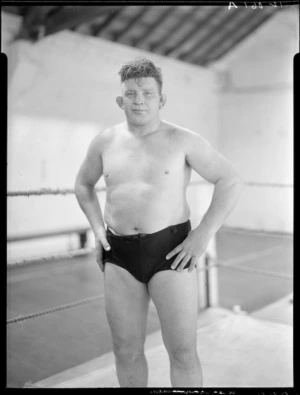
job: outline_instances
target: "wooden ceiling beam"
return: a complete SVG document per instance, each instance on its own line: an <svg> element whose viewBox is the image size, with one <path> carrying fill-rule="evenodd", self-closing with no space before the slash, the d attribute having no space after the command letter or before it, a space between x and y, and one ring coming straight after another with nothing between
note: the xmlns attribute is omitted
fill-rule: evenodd
<svg viewBox="0 0 300 395"><path fill-rule="evenodd" d="M203 44L214 37L214 33L220 29L221 31L223 27L226 23L231 23L237 16L243 12L243 8L234 9L233 13L228 12L227 8L222 6L223 17L219 19L219 20L215 25L211 24L210 28L197 40L187 52L180 55L177 57L181 60L189 62L194 62L195 57L195 53L199 48Z"/></svg>
<svg viewBox="0 0 300 395"><path fill-rule="evenodd" d="M165 56L172 55L170 54L175 55L180 53L180 47L182 48L185 44L198 34L200 30L204 28L205 26L210 24L212 19L214 18L222 12L223 12L222 6L218 6L220 7L213 7L216 9L214 9L207 15L205 15L205 20L202 22L196 22L194 26L191 31L190 31L179 40L181 41L176 42L174 46L163 52Z"/></svg>
<svg viewBox="0 0 300 395"><path fill-rule="evenodd" d="M178 23L175 23L173 27L166 31L166 32L159 40L149 45L151 51L155 52L159 52L159 49L165 45L165 44L172 35L173 34L177 31L179 27ZM197 6L193 6L180 20L180 26L183 26L185 23L189 23L191 18L193 18L194 15L198 7Z"/></svg>
<svg viewBox="0 0 300 395"><path fill-rule="evenodd" d="M20 6L3 6L1 7L2 11L12 14L18 15L22 15L22 11Z"/></svg>
<svg viewBox="0 0 300 395"><path fill-rule="evenodd" d="M175 12L176 8L176 6L166 6L166 10L162 11L160 15L153 24L149 25L145 30L143 34L142 34L135 40L131 43L135 46L142 45L149 37L153 31L163 23L166 19L170 17L171 14Z"/></svg>
<svg viewBox="0 0 300 395"><path fill-rule="evenodd" d="M260 26L274 14L273 12L268 12L262 16L260 15L253 18L249 24L250 29L245 31L240 34L238 32L239 30L236 31L233 37L233 41L230 42L230 46L226 45L222 47L218 50L212 53L211 55L207 56L207 53L202 54L200 57L195 60L195 63L204 65L205 67L209 63L220 58L225 54L230 51L249 35L251 34ZM214 51L218 45L218 43L211 48L209 52Z"/></svg>
<svg viewBox="0 0 300 395"><path fill-rule="evenodd" d="M93 34L94 36L98 36L105 28L111 24L114 19L121 13L124 8L124 5L117 10L113 10L107 17L104 21L96 25L92 28Z"/></svg>
<svg viewBox="0 0 300 395"><path fill-rule="evenodd" d="M237 34L238 35L239 30L250 24L252 19L257 19L258 15L254 13L250 13L245 9L243 13L233 19L232 23L228 23L223 30L216 34L202 46L200 46L198 50L194 52L192 61L198 62L199 59L204 59L211 53L216 50L227 40L233 40L233 36Z"/></svg>
<svg viewBox="0 0 300 395"><path fill-rule="evenodd" d="M63 7L53 6L29 6L23 7L23 16L22 25L19 33L16 39L23 39L34 40L38 39L41 32L44 28L47 18L48 14L55 11L56 9L58 10ZM21 8L19 8L21 13L22 12Z"/></svg>
<svg viewBox="0 0 300 395"><path fill-rule="evenodd" d="M130 20L128 22L126 26L122 29L113 34L113 41L119 41L121 38L122 40L124 36L139 23L144 14L148 12L150 7L148 6L142 6L141 10ZM132 6L127 6L130 7L134 7Z"/></svg>
<svg viewBox="0 0 300 395"><path fill-rule="evenodd" d="M54 17L47 18L46 22L45 31L45 35L53 34L59 31L66 29L70 29L75 26L85 23L95 18L100 15L105 14L118 9L121 6L104 6L66 6L58 13L53 16Z"/></svg>

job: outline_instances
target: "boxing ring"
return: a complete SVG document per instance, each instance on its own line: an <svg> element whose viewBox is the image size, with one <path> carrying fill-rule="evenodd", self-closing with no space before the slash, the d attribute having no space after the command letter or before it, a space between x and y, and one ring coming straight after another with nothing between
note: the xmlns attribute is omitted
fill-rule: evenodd
<svg viewBox="0 0 300 395"><path fill-rule="evenodd" d="M246 314L236 306L235 312L219 307L218 271L222 269L264 277L268 279L292 281L293 277L288 273L273 271L242 265L255 259L274 254L280 249L280 245L263 250L224 260L218 258L214 247L209 247L200 260L197 269L199 288L198 350L204 373L204 387L293 387L293 373L292 294L284 298L271 307L251 315ZM35 257L28 259L16 259L8 262L8 286L25 278L36 282L41 278L47 276L46 267L52 267L53 272L71 274L76 272L83 261L90 265L94 265L94 270L99 272L94 256L94 248L86 246L88 228L63 230L59 234L78 233L80 248L62 253ZM24 387L69 388L118 387L113 354L111 350L100 356L44 379L33 383L28 380ZM12 342L17 333L17 328L29 322L34 327L34 320L43 318L49 322L54 313L68 316L76 308L82 306L93 306L94 312L102 306L104 295L100 293L80 298L32 312L17 314L8 305L7 330ZM161 334L154 317L154 306L150 306L150 323L152 330L147 333L146 354L149 366L149 387L170 387L168 356L162 342ZM37 190L8 192L8 198L50 195L57 196L75 194L73 189L44 189ZM7 241L11 243L36 237L51 237L53 232L48 234L9 236ZM274 320L274 310L279 315L288 311L288 323ZM27 268L42 266L46 269L43 271L37 271L32 274L26 272ZM268 186L276 187L292 188L292 185L268 184ZM245 183L249 186L258 186L263 185L258 183ZM97 192L102 193L106 188L96 188ZM189 185L198 185L200 182L193 182ZM66 265L67 261L72 262L71 266ZM22 270L14 275L15 270ZM92 319L98 320L97 316ZM84 341L89 342L87 337Z"/></svg>
<svg viewBox="0 0 300 395"><path fill-rule="evenodd" d="M292 344L292 327L288 325L255 319L251 317L236 314L217 308L208 308L199 320L197 348L201 361L204 378L204 387L216 388L254 387L293 387L292 360L293 349ZM44 388L110 388L118 386L113 354L110 352L98 358L27 387ZM146 356L149 368L149 387L171 387L169 376L169 362L167 353L162 343L162 339L159 332L147 336L146 344Z"/></svg>

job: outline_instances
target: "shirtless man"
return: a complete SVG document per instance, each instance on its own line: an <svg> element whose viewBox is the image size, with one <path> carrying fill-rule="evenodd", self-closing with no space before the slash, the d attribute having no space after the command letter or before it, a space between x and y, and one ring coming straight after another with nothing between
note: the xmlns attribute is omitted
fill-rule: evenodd
<svg viewBox="0 0 300 395"><path fill-rule="evenodd" d="M126 121L100 132L92 141L76 179L75 190L79 204L90 223L95 236L97 261L104 274L106 314L111 331L118 379L121 387L147 387L148 369L144 351L147 317L150 297L155 304L160 321L163 339L170 361L170 378L173 387L201 387L203 383L201 367L196 348L196 338L198 307L196 265L198 259L206 249L210 241L233 208L241 192L243 183L233 166L222 156L199 134L160 119L160 110L166 102L166 97L162 92L162 77L160 69L147 59L138 59L123 65L120 71L122 94L116 98L117 105L125 112ZM199 225L191 231L190 220L190 210L185 196L192 169L215 186L211 205ZM103 217L94 187L103 174L106 184L106 203Z"/></svg>

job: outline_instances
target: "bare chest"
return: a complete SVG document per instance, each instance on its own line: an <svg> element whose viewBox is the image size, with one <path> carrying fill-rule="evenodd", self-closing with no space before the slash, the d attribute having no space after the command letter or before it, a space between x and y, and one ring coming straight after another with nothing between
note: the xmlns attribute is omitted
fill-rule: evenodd
<svg viewBox="0 0 300 395"><path fill-rule="evenodd" d="M126 182L134 182L159 183L164 180L182 176L186 168L185 157L184 153L174 141L163 138L150 138L141 140L130 139L126 140L120 139L112 142L112 143L103 154L102 158L105 181L107 185L119 184Z"/></svg>

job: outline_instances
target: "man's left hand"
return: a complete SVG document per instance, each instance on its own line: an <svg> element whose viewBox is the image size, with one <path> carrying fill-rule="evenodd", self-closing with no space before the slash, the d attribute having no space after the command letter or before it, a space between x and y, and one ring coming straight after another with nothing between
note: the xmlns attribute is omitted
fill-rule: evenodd
<svg viewBox="0 0 300 395"><path fill-rule="evenodd" d="M196 266L199 258L205 251L208 245L209 241L208 237L203 237L196 228L195 230L190 231L188 235L185 240L170 252L167 254L166 259L169 259L178 254L171 266L173 270L181 271L190 260L191 258L191 262L188 271L191 272Z"/></svg>

